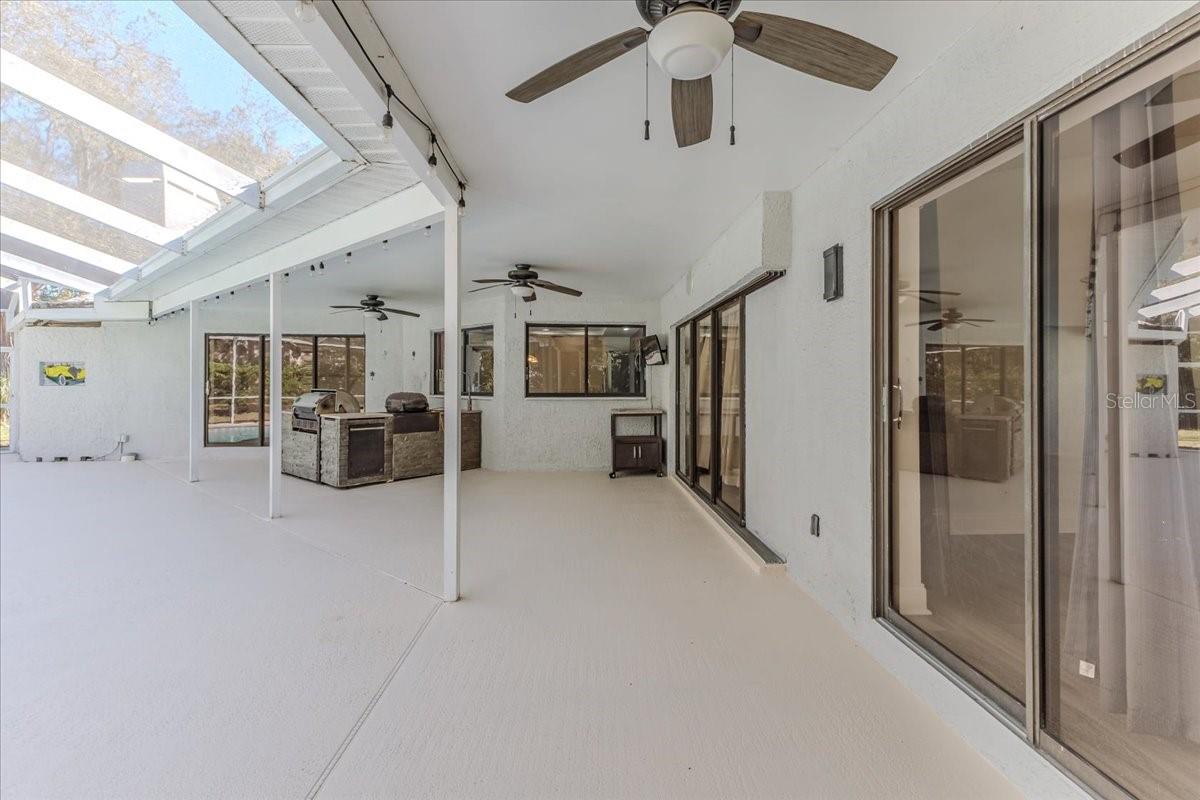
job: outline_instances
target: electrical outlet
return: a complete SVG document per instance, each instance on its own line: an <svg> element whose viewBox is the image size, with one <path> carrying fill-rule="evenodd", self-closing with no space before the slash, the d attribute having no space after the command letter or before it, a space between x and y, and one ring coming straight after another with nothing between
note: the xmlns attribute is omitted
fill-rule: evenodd
<svg viewBox="0 0 1200 800"><path fill-rule="evenodd" d="M124 444L129 442L129 438L130 438L128 434L123 433L118 435L117 439L118 443Z"/></svg>
<svg viewBox="0 0 1200 800"><path fill-rule="evenodd" d="M820 537L820 519L819 515L815 513L811 515L810 526L810 534L815 537Z"/></svg>

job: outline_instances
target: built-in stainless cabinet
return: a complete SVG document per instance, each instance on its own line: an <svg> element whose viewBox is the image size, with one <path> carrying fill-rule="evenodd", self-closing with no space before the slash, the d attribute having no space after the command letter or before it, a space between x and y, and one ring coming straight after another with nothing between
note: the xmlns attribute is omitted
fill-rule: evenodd
<svg viewBox="0 0 1200 800"><path fill-rule="evenodd" d="M1173 800L1196 797L1200 781L1200 342L1200 43L1195 17L1095 72L882 201L875 207L875 430L876 614L885 625L1042 751L1102 796Z"/></svg>

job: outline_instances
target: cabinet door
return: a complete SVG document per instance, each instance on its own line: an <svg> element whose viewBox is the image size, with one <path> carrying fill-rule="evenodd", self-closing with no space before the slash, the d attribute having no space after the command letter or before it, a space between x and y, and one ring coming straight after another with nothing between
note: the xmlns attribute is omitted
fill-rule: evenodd
<svg viewBox="0 0 1200 800"><path fill-rule="evenodd" d="M613 470L635 469L640 467L639 463L637 445L625 442L615 442L613 454Z"/></svg>

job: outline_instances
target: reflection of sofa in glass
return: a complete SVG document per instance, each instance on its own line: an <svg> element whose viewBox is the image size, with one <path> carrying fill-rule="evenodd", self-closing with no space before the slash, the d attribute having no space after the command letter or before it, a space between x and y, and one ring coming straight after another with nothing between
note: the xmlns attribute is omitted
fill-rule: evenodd
<svg viewBox="0 0 1200 800"><path fill-rule="evenodd" d="M1021 469L1023 458L1022 432L1023 428L1023 404L1010 398L994 395L972 402L964 414L958 401L946 402L942 396L927 395L917 398L921 449L921 473L947 475L979 480L1003 481Z"/></svg>

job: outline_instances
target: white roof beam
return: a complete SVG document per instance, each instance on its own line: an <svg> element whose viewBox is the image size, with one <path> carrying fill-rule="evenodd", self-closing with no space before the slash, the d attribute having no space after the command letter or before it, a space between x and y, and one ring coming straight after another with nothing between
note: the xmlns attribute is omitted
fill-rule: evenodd
<svg viewBox="0 0 1200 800"><path fill-rule="evenodd" d="M0 160L0 183L66 209L153 244L167 247L178 252L182 250L181 231L175 231L37 174L9 162Z"/></svg>
<svg viewBox="0 0 1200 800"><path fill-rule="evenodd" d="M134 269L137 265L133 263L7 217L0 216L0 234L24 241L44 249L121 275Z"/></svg>
<svg viewBox="0 0 1200 800"><path fill-rule="evenodd" d="M0 266L43 281L94 294L104 289L104 285L95 282L5 251L0 251Z"/></svg>
<svg viewBox="0 0 1200 800"><path fill-rule="evenodd" d="M44 105L69 116L181 172L245 203L257 207L260 203L258 182L253 179L98 98L4 50L0 50L0 81L11 88Z"/></svg>
<svg viewBox="0 0 1200 800"><path fill-rule="evenodd" d="M229 205L191 231L186 238L186 248L183 254L161 251L143 263L138 271L125 276L110 288L110 294L114 300L134 299L129 296L135 293L143 299L142 291L148 284L185 266L192 261L206 255L230 240L315 195L362 169L362 165L345 162L333 151L322 150L268 178L262 187L267 204L261 209L238 205Z"/></svg>
<svg viewBox="0 0 1200 800"><path fill-rule="evenodd" d="M160 296L153 301L153 310L156 315L185 306L191 301L202 299L231 288L238 289L261 280L273 273L303 265L357 248L362 244L423 228L442 219L445 210L425 186L418 184L308 232L296 238Z"/></svg>
<svg viewBox="0 0 1200 800"><path fill-rule="evenodd" d="M219 45L236 60L261 84L269 91L299 120L343 160L361 162L365 160L358 152L256 48L209 0L176 0L176 4Z"/></svg>
<svg viewBox="0 0 1200 800"><path fill-rule="evenodd" d="M16 280L2 276L0 276L0 290L5 290L16 284Z"/></svg>
<svg viewBox="0 0 1200 800"><path fill-rule="evenodd" d="M382 74L396 97L417 113L436 130L431 117L385 38L362 0L339 0L338 4L317 2L318 17L296 27L351 93L365 112L381 119L387 108L385 89L374 69ZM445 208L455 208L459 197L457 181L446 161L457 163L441 135L438 139L441 150L436 168L426 169L429 144L429 132L397 103L393 103L391 111L394 119L391 135L393 142L406 162L421 175L424 183ZM298 0L276 0L289 15L298 4ZM355 37L371 55L364 55Z"/></svg>

